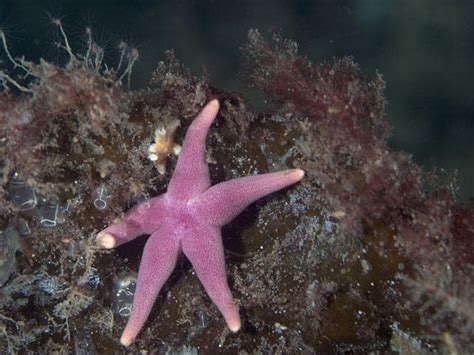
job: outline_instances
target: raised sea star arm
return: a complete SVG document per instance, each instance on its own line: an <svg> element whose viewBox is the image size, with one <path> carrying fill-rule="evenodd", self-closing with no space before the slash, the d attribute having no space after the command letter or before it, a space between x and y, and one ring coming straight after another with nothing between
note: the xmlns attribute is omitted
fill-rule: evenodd
<svg viewBox="0 0 474 355"><path fill-rule="evenodd" d="M223 226L233 219L244 209L250 204L264 196L271 193L291 185L301 180L304 175L304 171L300 169L291 169L286 171L248 176L223 182L213 186L201 195L196 203L197 206L203 219L216 226Z"/></svg>
<svg viewBox="0 0 474 355"><path fill-rule="evenodd" d="M122 219L103 230L98 234L96 239L98 244L104 248L109 249L113 248L130 241L143 234L150 234L155 231L159 224L160 211L163 211L164 205L161 197L156 197L138 205L128 211Z"/></svg>
<svg viewBox="0 0 474 355"><path fill-rule="evenodd" d="M184 253L191 262L196 273L210 298L222 314L230 330L236 332L240 329L241 323L238 308L235 304L226 277L224 252L220 230L218 227L206 226L201 226L193 228L193 230L182 239L182 248Z"/></svg>
<svg viewBox="0 0 474 355"><path fill-rule="evenodd" d="M184 199L189 198L205 191L210 185L209 171L205 157L206 141L207 133L219 110L219 104L218 100L212 100L207 104L193 121L186 133L175 171L170 181L167 193L173 198Z"/></svg>
<svg viewBox="0 0 474 355"><path fill-rule="evenodd" d="M135 293L130 317L119 341L126 346L131 344L141 329L147 318L151 310L159 292L166 280L168 279L175 267L180 248L179 238L176 238L175 231L171 228L161 228L150 236L145 246L140 264L136 289Z"/></svg>

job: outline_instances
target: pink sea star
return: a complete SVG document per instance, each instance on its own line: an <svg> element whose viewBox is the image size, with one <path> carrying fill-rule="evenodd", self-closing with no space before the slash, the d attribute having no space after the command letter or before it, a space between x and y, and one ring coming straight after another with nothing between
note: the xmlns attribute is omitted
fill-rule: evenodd
<svg viewBox="0 0 474 355"><path fill-rule="evenodd" d="M251 203L266 195L300 181L304 175L303 169L295 169L272 173L244 177L220 183L211 187L208 167L205 158L205 143L208 130L219 111L219 102L213 99L203 109L192 123L187 131L177 165L166 193L141 203L128 212L121 221L106 228L97 235L98 244L105 248L112 248L130 241L140 235L151 234L145 246L140 265L137 284L130 317L120 340L125 347L132 343L145 322L161 288L174 269L179 254L181 249L189 260L212 301L218 307L231 331L236 332L241 328L240 316L227 283L223 247L221 237L221 227L229 222Z"/></svg>

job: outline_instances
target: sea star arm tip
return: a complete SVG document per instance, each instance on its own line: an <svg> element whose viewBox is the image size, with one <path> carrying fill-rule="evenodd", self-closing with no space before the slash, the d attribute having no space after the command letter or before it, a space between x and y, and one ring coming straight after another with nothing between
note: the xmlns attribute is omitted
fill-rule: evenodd
<svg viewBox="0 0 474 355"><path fill-rule="evenodd" d="M120 339L120 342L123 346L127 347L131 345L134 339L130 337L127 335L122 335Z"/></svg>
<svg viewBox="0 0 474 355"><path fill-rule="evenodd" d="M227 323L230 330L235 333L239 331L241 328L241 323L240 318L238 319L232 320L232 321Z"/></svg>
<svg viewBox="0 0 474 355"><path fill-rule="evenodd" d="M107 249L111 249L134 239L140 235L144 234L144 228L138 223L127 217L121 221L117 223L111 225L97 234L96 243L101 247Z"/></svg>
<svg viewBox="0 0 474 355"><path fill-rule="evenodd" d="M218 100L216 99L214 99L210 101L207 105L208 106L214 110L217 111L219 110L220 104Z"/></svg>
<svg viewBox="0 0 474 355"><path fill-rule="evenodd" d="M303 179L305 175L305 171L299 168L297 168L295 169L287 170L288 173L294 178L295 182L295 183L302 180Z"/></svg>
<svg viewBox="0 0 474 355"><path fill-rule="evenodd" d="M101 247L105 249L111 249L115 247L116 245L116 240L114 236L109 233L103 231L99 233L98 234L96 238L96 243Z"/></svg>

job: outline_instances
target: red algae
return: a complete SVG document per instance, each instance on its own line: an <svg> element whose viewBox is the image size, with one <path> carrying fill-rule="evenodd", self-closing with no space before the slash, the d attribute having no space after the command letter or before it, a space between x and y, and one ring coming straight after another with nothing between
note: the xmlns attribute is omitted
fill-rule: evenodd
<svg viewBox="0 0 474 355"><path fill-rule="evenodd" d="M388 127L384 117L383 81L379 75L373 80L367 80L350 58L335 60L331 63L315 65L297 54L297 45L274 34L268 42L256 31L250 31L250 42L244 50L247 55L246 72L250 85L262 90L275 110L283 114L290 112L302 122L305 141L300 145L301 161L306 165L309 177L319 188L321 198L314 201L315 205L326 210L338 219L345 232L354 235L367 234L374 220L381 222L393 231L398 251L408 257L416 280L409 285L418 293L412 296L419 302L421 293L425 298L422 302L430 304L430 290L438 289L438 303L452 298L464 305L456 309L446 309L443 318L422 314L423 322L430 324L433 330L438 324L444 324L444 332L449 334L460 346L469 348L474 331L472 313L464 310L472 305L472 299L463 290L465 285L471 285L474 278L471 253L474 234L472 224L473 208L457 206L455 200L455 181L436 172L425 173L405 154L391 151L387 145ZM464 319L461 323L448 321L449 316ZM444 273L449 269L449 277Z"/></svg>

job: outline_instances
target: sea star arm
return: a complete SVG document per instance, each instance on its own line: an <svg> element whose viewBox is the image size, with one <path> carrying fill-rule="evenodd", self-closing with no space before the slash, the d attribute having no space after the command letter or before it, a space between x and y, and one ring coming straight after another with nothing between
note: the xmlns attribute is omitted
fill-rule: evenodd
<svg viewBox="0 0 474 355"><path fill-rule="evenodd" d="M164 209L164 205L160 197L157 197L143 202L133 208L119 221L115 223L98 233L96 240L101 247L108 249L114 248L120 245L130 241L143 234L150 234L155 231L160 221L159 217Z"/></svg>
<svg viewBox="0 0 474 355"><path fill-rule="evenodd" d="M293 169L279 172L249 176L223 182L213 186L201 195L197 203L202 218L217 226L225 225L233 219L244 209L251 203L264 196L293 184L301 180L304 175L304 171L300 169Z"/></svg>
<svg viewBox="0 0 474 355"><path fill-rule="evenodd" d="M207 133L219 110L219 104L218 100L212 100L206 105L194 120L187 131L178 160L177 165L170 182L167 192L171 197L181 199L189 198L206 190L210 185L210 181L208 167L205 159L206 139Z"/></svg>
<svg viewBox="0 0 474 355"><path fill-rule="evenodd" d="M238 308L235 304L227 281L223 248L220 230L219 228L210 226L201 226L196 228L182 240L182 244L183 252L191 262L196 273L203 285L207 293L222 314L230 330L234 332L239 331L241 324Z"/></svg>
<svg viewBox="0 0 474 355"><path fill-rule="evenodd" d="M145 246L140 264L136 289L130 317L119 341L126 346L131 344L141 329L147 318L150 312L160 290L165 282L171 274L175 266L180 249L179 239L175 237L172 228L161 228L155 233L151 235Z"/></svg>

